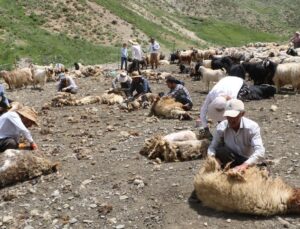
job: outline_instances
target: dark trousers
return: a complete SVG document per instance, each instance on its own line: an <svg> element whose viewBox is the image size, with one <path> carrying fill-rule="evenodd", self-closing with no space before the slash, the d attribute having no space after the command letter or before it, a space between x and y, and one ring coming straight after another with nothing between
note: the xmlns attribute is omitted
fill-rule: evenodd
<svg viewBox="0 0 300 229"><path fill-rule="evenodd" d="M125 70L127 70L127 58L125 57L121 57L121 70L123 70L123 66L125 65Z"/></svg>
<svg viewBox="0 0 300 229"><path fill-rule="evenodd" d="M11 138L6 138L4 139L0 139L0 152L3 152L8 149L18 149L18 143L15 139Z"/></svg>
<svg viewBox="0 0 300 229"><path fill-rule="evenodd" d="M216 157L221 163L222 168L224 168L228 163L232 163L230 165L230 168L232 168L240 165L244 163L248 159L232 151L232 150L225 146L221 146L216 149Z"/></svg>
<svg viewBox="0 0 300 229"><path fill-rule="evenodd" d="M193 104L190 100L185 97L178 97L174 99L177 100L175 101L182 103L184 105L188 105L186 108L186 110L191 110L193 106Z"/></svg>

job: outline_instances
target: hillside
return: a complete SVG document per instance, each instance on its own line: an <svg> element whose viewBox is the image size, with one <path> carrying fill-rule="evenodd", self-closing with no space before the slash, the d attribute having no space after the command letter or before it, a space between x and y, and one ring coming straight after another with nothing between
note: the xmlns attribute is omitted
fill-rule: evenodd
<svg viewBox="0 0 300 229"><path fill-rule="evenodd" d="M204 0L200 1L194 0L131 0L127 1L119 0L55 0L51 1L39 0L0 0L0 26L1 31L0 40L0 63L10 65L17 59L24 56L32 58L37 63L62 62L69 64L78 61L91 64L117 61L119 57L119 45L131 38L138 38L143 45L147 45L148 36L155 36L163 46L164 50L171 50L175 48L219 46L227 46L242 45L249 42L260 41L282 41L288 38L297 27L300 17L296 9L300 6L300 2L290 0L284 1L275 0L259 1L244 0L240 1L234 0Z"/></svg>

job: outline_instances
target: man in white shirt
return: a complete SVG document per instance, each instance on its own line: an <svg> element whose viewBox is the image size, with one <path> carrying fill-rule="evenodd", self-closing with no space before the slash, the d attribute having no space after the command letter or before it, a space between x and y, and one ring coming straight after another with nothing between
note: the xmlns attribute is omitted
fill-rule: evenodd
<svg viewBox="0 0 300 229"><path fill-rule="evenodd" d="M129 42L132 46L132 64L131 68L133 68L128 70L132 72L135 71L139 71L140 69L140 62L143 61L143 52L141 47L139 43L135 40L129 40Z"/></svg>
<svg viewBox="0 0 300 229"><path fill-rule="evenodd" d="M159 64L159 56L160 46L158 42L153 38L151 38L150 41L150 45L149 49L150 55L150 63L153 70L155 66L156 70L157 69Z"/></svg>
<svg viewBox="0 0 300 229"><path fill-rule="evenodd" d="M37 115L35 111L28 107L23 107L15 112L11 111L4 114L0 117L0 152L3 152L8 149L19 149L19 139L21 135L30 143L30 148L33 150L37 149L37 145L34 142L32 136L30 132L27 128L31 127L33 125L38 125L37 120Z"/></svg>
<svg viewBox="0 0 300 229"><path fill-rule="evenodd" d="M256 122L244 117L245 111L244 103L241 100L233 99L228 101L226 107L224 115L226 119L219 124L214 134L212 142L208 149L208 155L215 157L224 168L229 163L234 172L242 172L249 167L262 162L265 155L265 148L264 148L260 132L260 128Z"/></svg>
<svg viewBox="0 0 300 229"><path fill-rule="evenodd" d="M112 84L112 88L115 89L121 88L125 93L128 97L130 94L129 92L131 87L132 82L132 78L130 76L129 77L125 71L123 72L122 72L113 79Z"/></svg>

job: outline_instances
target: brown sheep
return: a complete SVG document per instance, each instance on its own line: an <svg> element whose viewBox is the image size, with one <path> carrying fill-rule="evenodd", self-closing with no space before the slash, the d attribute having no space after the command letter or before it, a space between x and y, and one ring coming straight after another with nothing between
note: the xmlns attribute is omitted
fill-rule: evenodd
<svg viewBox="0 0 300 229"><path fill-rule="evenodd" d="M6 150L5 152L0 154L0 187L2 188L11 185L38 177L42 175L46 175L57 171L58 163L53 163L47 159L35 152L30 152L14 150Z"/></svg>
<svg viewBox="0 0 300 229"><path fill-rule="evenodd" d="M11 89L12 90L16 88L22 88L23 86L27 87L27 85L29 85L33 83L32 73L30 68L25 68L21 69L17 69L10 72L6 71L1 71L0 74L0 78L1 76L8 85L10 90Z"/></svg>
<svg viewBox="0 0 300 229"><path fill-rule="evenodd" d="M170 119L191 120L192 118L183 108L183 104L180 103L175 101L176 100L170 97L163 97L161 98L157 98L155 102L153 104L151 109L150 116L153 115L169 119Z"/></svg>
<svg viewBox="0 0 300 229"><path fill-rule="evenodd" d="M300 189L295 189L285 183L279 178L274 179L268 176L267 170L260 170L256 167L252 167L246 170L243 175L233 173L229 171L222 171L217 161L213 158L208 158L203 167L196 176L194 181L194 185L197 197L204 205L220 211L240 213L255 215L271 216L271 215L291 213L300 213Z"/></svg>
<svg viewBox="0 0 300 229"><path fill-rule="evenodd" d="M193 50L189 50L185 51L182 51L178 52L179 60L179 64L183 64L185 63L190 65L192 61Z"/></svg>

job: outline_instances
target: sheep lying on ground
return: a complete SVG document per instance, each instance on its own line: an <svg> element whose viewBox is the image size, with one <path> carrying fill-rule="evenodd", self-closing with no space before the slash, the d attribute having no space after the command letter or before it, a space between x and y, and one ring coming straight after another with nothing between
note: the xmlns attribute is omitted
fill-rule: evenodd
<svg viewBox="0 0 300 229"><path fill-rule="evenodd" d="M129 111L139 110L137 109L143 108L145 109L152 105L157 99L158 97L158 95L151 93L147 93L139 97L133 101L125 101L121 104L120 108Z"/></svg>
<svg viewBox="0 0 300 229"><path fill-rule="evenodd" d="M156 136L150 139L147 139L143 148L141 149L140 154L145 156L150 159L154 159L158 158L166 162L185 161L197 159L201 157L205 157L209 145L209 141L205 139L206 140L197 140L196 134L191 131L180 131L182 132L174 133L170 134L163 137L161 136Z"/></svg>
<svg viewBox="0 0 300 229"><path fill-rule="evenodd" d="M17 69L10 72L6 71L2 71L1 70L0 75L8 85L10 90L17 88L22 88L23 86L28 87L26 86L33 83L31 68L24 68L22 69Z"/></svg>
<svg viewBox="0 0 300 229"><path fill-rule="evenodd" d="M91 104L98 103L101 101L101 97L99 96L89 96L79 99L78 99L72 94L68 93L60 92L52 99L52 103L50 104L54 107L71 106L78 106Z"/></svg>
<svg viewBox="0 0 300 229"><path fill-rule="evenodd" d="M192 118L183 108L183 104L180 103L175 101L175 99L168 97L164 97L160 98L156 98L158 99L153 103L151 110L150 115L154 115L156 116L165 118L170 119L191 120Z"/></svg>
<svg viewBox="0 0 300 229"><path fill-rule="evenodd" d="M268 176L267 171L252 167L246 170L243 175L234 174L228 171L222 171L220 166L214 158L208 158L203 167L196 176L194 182L195 191L199 200L206 206L220 211L231 212L235 212L256 215L261 215L268 216L277 214L294 213L300 213L300 189L295 189L286 184L279 178L274 179Z"/></svg>
<svg viewBox="0 0 300 229"><path fill-rule="evenodd" d="M119 94L117 94L113 92L108 91L106 92L105 93L101 95L101 103L104 104L112 105L117 104L121 105L124 101L124 96L123 96Z"/></svg>
<svg viewBox="0 0 300 229"><path fill-rule="evenodd" d="M53 163L47 159L35 152L30 152L14 150L6 150L5 152L0 154L0 187L2 188L11 185L38 177L42 175L46 175L57 171L58 163Z"/></svg>
<svg viewBox="0 0 300 229"><path fill-rule="evenodd" d="M200 66L199 70L201 73L204 82L207 86L208 92L209 90L210 81L211 82L217 82L221 79L226 76L226 71L224 69L220 70L214 70L203 67L205 66Z"/></svg>

